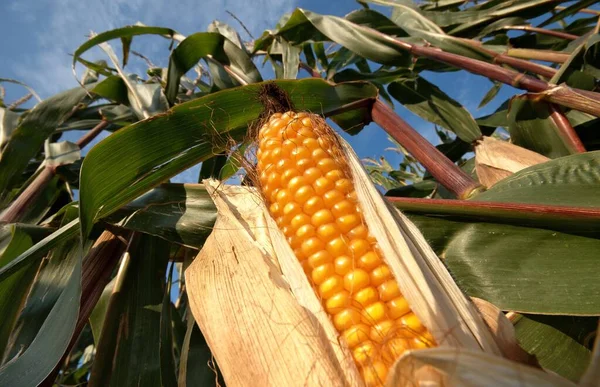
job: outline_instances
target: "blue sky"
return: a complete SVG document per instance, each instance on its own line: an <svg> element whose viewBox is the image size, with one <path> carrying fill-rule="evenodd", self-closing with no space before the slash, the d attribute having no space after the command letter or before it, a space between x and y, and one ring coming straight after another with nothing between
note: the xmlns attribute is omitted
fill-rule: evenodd
<svg viewBox="0 0 600 387"><path fill-rule="evenodd" d="M230 11L243 21L255 38L265 29L273 29L282 15L298 7L320 13L341 16L361 7L355 2L348 0L329 1L309 0L151 0L100 0L96 1L76 0L6 0L0 19L0 34L5 37L2 42L0 60L0 78L15 78L30 85L44 98L67 88L77 86L71 70L71 53L86 40L91 30L97 33L111 29L140 22L146 24L173 28L185 35L205 30L211 21L215 19L228 23L239 31L243 39L250 39L226 11ZM437 74L429 73L423 75L462 104L476 117L493 112L505 99L514 94L514 89L505 86L498 97L484 109L476 110L479 102L492 85L489 80L463 72ZM358 135L348 139L360 157L376 157L383 155L394 165L401 161L399 156L384 149L392 145L383 131L372 123ZM168 41L157 37L140 37L133 40L132 49L144 53L157 65L166 67L168 63ZM437 144L437 137L431 124L417 117L396 103L398 113L426 137ZM23 95L23 89L8 85L6 101L10 101ZM135 57L125 71L141 73L145 70L143 63ZM197 167L177 177L176 181L193 182L197 177ZM108 59L97 49L83 56L89 60ZM81 133L69 133L64 139L75 140ZM111 43L116 52L120 52L120 43L116 41ZM273 75L270 69L262 70L267 79ZM387 8L376 8L388 15L391 11Z"/></svg>

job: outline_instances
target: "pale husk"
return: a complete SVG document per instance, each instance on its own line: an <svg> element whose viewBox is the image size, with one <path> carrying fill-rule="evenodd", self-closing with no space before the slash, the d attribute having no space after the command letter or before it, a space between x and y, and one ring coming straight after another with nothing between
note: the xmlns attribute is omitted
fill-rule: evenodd
<svg viewBox="0 0 600 387"><path fill-rule="evenodd" d="M186 284L191 310L207 341L228 386L293 386L316 385L339 386L361 386L362 382L348 352L337 344L337 335L331 324L325 324L302 304L320 305L308 283L302 303L290 290L289 283L283 278L271 246L282 245L282 235L272 222L257 194L249 188L219 185L216 181L206 181L206 185L217 206L218 216L213 231L195 260L185 272ZM303 273L298 261L296 271Z"/></svg>
<svg viewBox="0 0 600 387"><path fill-rule="evenodd" d="M551 160L549 158L537 153L505 141L498 140L494 138L485 136L475 145L475 167L478 178L483 185L488 188L492 186L501 180L525 168Z"/></svg>
<svg viewBox="0 0 600 387"><path fill-rule="evenodd" d="M508 387L518 386L523 387L573 387L575 384L557 375L548 373L541 370L500 357L476 351L460 348L440 347L407 352L397 361L391 370L386 386L409 385L416 375L427 367L440 371L446 376L447 384L452 386L479 387L483 386ZM392 384L395 380L400 383Z"/></svg>
<svg viewBox="0 0 600 387"><path fill-rule="evenodd" d="M536 357L529 354L520 347L516 338L516 332L513 324L499 308L492 304L482 299L471 297L472 301L485 322L493 334L493 337L505 358L521 363L539 367Z"/></svg>
<svg viewBox="0 0 600 387"><path fill-rule="evenodd" d="M596 387L600 386L600 320L596 331L596 335L595 339L591 358L587 370L581 378L579 385L582 387Z"/></svg>

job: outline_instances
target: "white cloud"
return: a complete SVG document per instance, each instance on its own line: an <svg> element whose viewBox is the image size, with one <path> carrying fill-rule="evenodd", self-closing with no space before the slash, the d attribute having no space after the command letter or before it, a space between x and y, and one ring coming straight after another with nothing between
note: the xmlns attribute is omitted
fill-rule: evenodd
<svg viewBox="0 0 600 387"><path fill-rule="evenodd" d="M265 29L272 29L283 14L293 10L296 0L254 0L251 7L246 0L156 0L152 1L136 0L103 0L93 1L71 0L15 0L8 8L10 16L22 21L22 28L37 32L37 38L33 41L23 43L28 51L25 58L14 55L13 69L18 78L30 84L46 97L64 89L76 85L71 69L71 53L86 40L91 31L100 32L132 24L139 21L147 25L170 27L184 34L206 30L209 23L215 19L229 23L240 32L243 38L248 39L237 23L226 11L231 11L242 21L256 38ZM168 42L158 37L140 38L134 38L133 48L150 56L159 64L164 65L168 63ZM106 57L97 50L84 54L85 59L95 60ZM114 48L118 51L119 46L117 42Z"/></svg>

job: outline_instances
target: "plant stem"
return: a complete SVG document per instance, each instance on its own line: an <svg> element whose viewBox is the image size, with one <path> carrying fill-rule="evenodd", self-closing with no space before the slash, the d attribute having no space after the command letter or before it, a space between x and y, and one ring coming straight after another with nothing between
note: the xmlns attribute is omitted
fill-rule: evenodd
<svg viewBox="0 0 600 387"><path fill-rule="evenodd" d="M307 64L303 62L300 62L298 67L301 69L303 69L309 73L312 77L319 78L321 77L321 74L319 72L312 68Z"/></svg>
<svg viewBox="0 0 600 387"><path fill-rule="evenodd" d="M82 290L78 320L70 342L61 360L53 371L47 377L40 386L49 387L53 385L64 359L72 350L88 320L91 313L98 301L126 247L121 238L115 235L109 231L105 230L96 241L89 252L83 260L82 273Z"/></svg>
<svg viewBox="0 0 600 387"><path fill-rule="evenodd" d="M522 59L516 58L511 57L504 54L497 54L494 58L494 62L500 64L505 64L520 70L526 71L531 73L540 75L548 78L552 78L556 74L557 70L547 66L527 61Z"/></svg>
<svg viewBox="0 0 600 387"><path fill-rule="evenodd" d="M0 223L14 223L19 221L23 216L27 208L37 199L44 189L52 180L56 174L56 166L46 165L42 170L35 178L21 193L0 216ZM104 129L110 122L103 120L79 139L76 143L80 148L84 147Z"/></svg>
<svg viewBox="0 0 600 387"><path fill-rule="evenodd" d="M585 146L583 144L569 121L559 107L553 104L549 104L549 109L551 113L550 117L559 130L561 136L567 145L576 153L582 153L586 152Z"/></svg>
<svg viewBox="0 0 600 387"><path fill-rule="evenodd" d="M416 45L392 38L375 30L368 30L395 44L401 49L408 51L418 57L424 57L451 65L458 68L521 89L536 93L543 93L542 98L554 103L594 115L600 117L600 94L584 90L570 88L566 86L556 86L544 81L497 65L451 53L445 52L435 48Z"/></svg>
<svg viewBox="0 0 600 387"><path fill-rule="evenodd" d="M475 191L483 188L480 184L476 182L423 137L413 128L401 118L388 106L378 99L373 105L371 114L373 122L377 123L399 143L416 159L427 169L436 180L459 198L465 199L472 195Z"/></svg>
<svg viewBox="0 0 600 387"><path fill-rule="evenodd" d="M573 225L577 224L580 231L584 234L600 235L600 209L589 207L577 207L519 203L495 202L472 200L429 199L397 197L385 197L398 208L409 213L448 218L450 216L460 217L474 220L499 223L518 224L522 226L530 226L565 230L569 232L574 232Z"/></svg>
<svg viewBox="0 0 600 387"><path fill-rule="evenodd" d="M539 50L531 49L527 49L511 48L506 51L506 55L511 57L524 59L537 60L556 63L564 63L569 59L570 55L565 53L553 51Z"/></svg>
<svg viewBox="0 0 600 387"><path fill-rule="evenodd" d="M542 28L530 26L523 26L516 25L512 26L506 26L502 28L505 30L517 30L529 32L534 32L540 34L556 37L569 40L574 40L580 37L579 36L560 31L550 30Z"/></svg>
<svg viewBox="0 0 600 387"><path fill-rule="evenodd" d="M505 64L517 69L540 75L548 78L552 78L556 74L557 70L553 68L526 60L518 58L514 58L507 55L486 49L482 42L469 39L459 39L463 42L478 48L481 51L493 57L493 63L501 64Z"/></svg>

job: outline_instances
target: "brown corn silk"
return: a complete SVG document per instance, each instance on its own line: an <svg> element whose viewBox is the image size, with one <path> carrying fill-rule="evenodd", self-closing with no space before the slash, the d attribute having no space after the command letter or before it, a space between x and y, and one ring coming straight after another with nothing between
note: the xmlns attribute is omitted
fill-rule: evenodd
<svg viewBox="0 0 600 387"><path fill-rule="evenodd" d="M257 169L261 190L270 212L290 245L321 300L335 327L351 351L367 386L382 385L386 379L388 368L407 350L434 346L433 338L410 308L388 266L383 260L377 242L365 224L357 198L349 168L340 145L330 127L319 117L305 113L274 113L260 130Z"/></svg>

